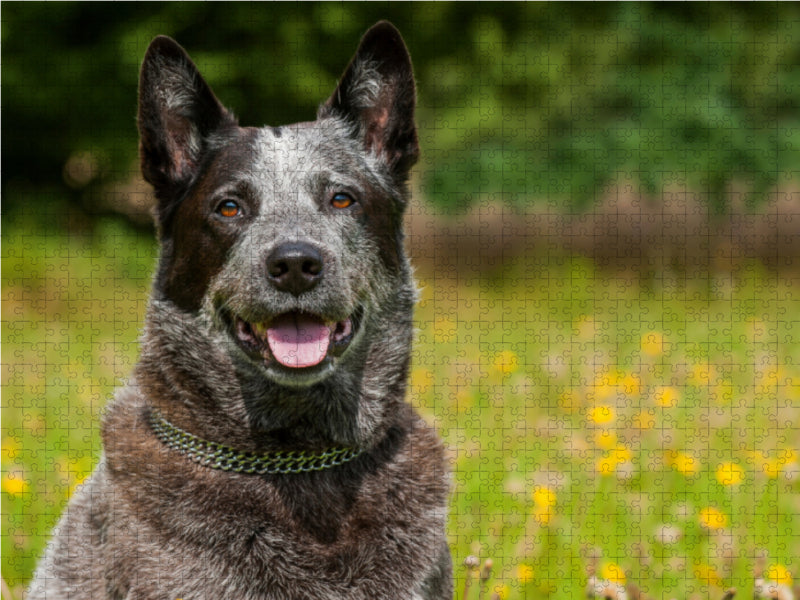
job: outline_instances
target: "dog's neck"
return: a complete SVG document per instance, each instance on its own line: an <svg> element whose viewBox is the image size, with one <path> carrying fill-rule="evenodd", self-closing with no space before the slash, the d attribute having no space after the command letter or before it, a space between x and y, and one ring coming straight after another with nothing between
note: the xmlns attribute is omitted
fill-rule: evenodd
<svg viewBox="0 0 800 600"><path fill-rule="evenodd" d="M404 401L410 353L411 321L398 325L395 319L392 339L378 336L370 346L357 349L362 355L356 358L365 368L357 373L342 370L315 385L300 389L283 387L263 377L256 368L236 361L208 327L206 318L181 311L168 302L154 301L149 305L147 325L142 338L140 362L134 374L135 382L166 418L193 435L231 447L241 452L259 452L265 447L301 445L308 447L338 446L364 448L378 443L394 420L391 416ZM169 339L182 341L174 346L163 342ZM380 328L379 321L369 326Z"/></svg>

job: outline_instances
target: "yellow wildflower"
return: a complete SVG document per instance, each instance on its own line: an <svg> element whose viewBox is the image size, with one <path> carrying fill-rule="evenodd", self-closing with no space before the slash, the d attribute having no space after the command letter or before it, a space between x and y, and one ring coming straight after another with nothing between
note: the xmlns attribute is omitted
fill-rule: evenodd
<svg viewBox="0 0 800 600"><path fill-rule="evenodd" d="M517 578L520 584L523 585L533 580L534 570L532 566L525 564L520 564L517 568Z"/></svg>
<svg viewBox="0 0 800 600"><path fill-rule="evenodd" d="M632 454L631 450L622 444L618 444L615 448L611 453L611 457L618 463L628 462L632 460Z"/></svg>
<svg viewBox="0 0 800 600"><path fill-rule="evenodd" d="M615 471L618 463L613 456L606 455L599 458L597 462L595 467L597 472L603 475L612 475Z"/></svg>
<svg viewBox="0 0 800 600"><path fill-rule="evenodd" d="M21 473L5 473L2 479L2 490L13 496L20 496L28 490L28 484L26 480L22 478Z"/></svg>
<svg viewBox="0 0 800 600"><path fill-rule="evenodd" d="M686 476L691 476L697 474L701 468L699 462L695 457L688 453L673 451L668 454L668 460L677 471Z"/></svg>
<svg viewBox="0 0 800 600"><path fill-rule="evenodd" d="M750 461L757 465L766 457L765 453L759 450L754 449L744 450L747 456L749 461Z"/></svg>
<svg viewBox="0 0 800 600"><path fill-rule="evenodd" d="M619 383L623 376L621 372L617 370L609 370L609 371L601 373L597 378L595 382L595 386L607 385L613 387L614 387Z"/></svg>
<svg viewBox="0 0 800 600"><path fill-rule="evenodd" d="M606 424L612 422L615 417L614 409L608 405L597 405L589 411L588 416L589 420L597 424Z"/></svg>
<svg viewBox="0 0 800 600"><path fill-rule="evenodd" d="M694 385L700 387L709 385L714 376L713 368L709 365L698 364L694 366L690 379Z"/></svg>
<svg viewBox="0 0 800 600"><path fill-rule="evenodd" d="M593 396L597 400L604 400L616 394L622 375L618 372L613 371L609 372L603 373L597 377L592 387Z"/></svg>
<svg viewBox="0 0 800 600"><path fill-rule="evenodd" d="M765 576L767 580L778 584L791 585L793 581L792 576L788 569L782 564L775 563L770 565L767 570Z"/></svg>
<svg viewBox="0 0 800 600"><path fill-rule="evenodd" d="M87 474L78 475L72 485L66 488L66 494L68 498L72 496L78 488L85 482L88 477L90 473L85 473Z"/></svg>
<svg viewBox="0 0 800 600"><path fill-rule="evenodd" d="M643 410L635 415L634 420L634 426L639 429L643 430L648 429L652 429L655 425L655 419L653 415L649 410Z"/></svg>
<svg viewBox="0 0 800 600"><path fill-rule="evenodd" d="M628 395L634 395L638 394L641 387L641 383L639 377L634 374L627 373L622 377L619 383L622 392Z"/></svg>
<svg viewBox="0 0 800 600"><path fill-rule="evenodd" d="M664 350L664 339L662 334L658 332L650 332L643 335L641 339L641 349L644 354L653 357L660 356Z"/></svg>
<svg viewBox="0 0 800 600"><path fill-rule="evenodd" d="M655 404L662 407L674 407L677 405L679 397L679 393L676 388L667 386L659 388L654 395Z"/></svg>
<svg viewBox="0 0 800 600"><path fill-rule="evenodd" d="M428 391L428 390L435 380L430 370L423 368L416 368L411 371L410 382L415 394L423 394Z"/></svg>
<svg viewBox="0 0 800 600"><path fill-rule="evenodd" d="M611 562L606 562L601 566L600 574L602 578L612 583L623 585L626 583L626 576L624 570L618 564Z"/></svg>
<svg viewBox="0 0 800 600"><path fill-rule="evenodd" d="M532 496L535 506L534 505L533 517L536 522L542 525L548 525L552 519L553 513L551 509L555 506L557 500L555 492L546 486L537 486L533 491Z"/></svg>
<svg viewBox="0 0 800 600"><path fill-rule="evenodd" d="M714 567L704 563L697 563L694 568L694 574L696 578L710 585L721 586L723 582Z"/></svg>
<svg viewBox="0 0 800 600"><path fill-rule="evenodd" d="M493 365L496 371L497 371L504 375L510 374L514 372L518 369L518 356L512 351L508 350L504 350L495 355Z"/></svg>
<svg viewBox="0 0 800 600"><path fill-rule="evenodd" d="M632 457L632 451L622 444L618 444L606 454L600 457L595 464L595 469L599 474L609 476L615 473L620 465L631 461Z"/></svg>
<svg viewBox="0 0 800 600"><path fill-rule="evenodd" d="M532 494L533 501L538 506L547 507L556 505L557 500L556 493L546 486L536 486Z"/></svg>
<svg viewBox="0 0 800 600"><path fill-rule="evenodd" d="M713 531L723 529L728 525L728 519L726 515L714 507L708 507L701 510L699 514L699 519L700 525L704 528Z"/></svg>
<svg viewBox="0 0 800 600"><path fill-rule="evenodd" d="M727 486L740 484L744 479L745 472L743 468L737 464L732 462L728 462L718 465L716 472L716 479L723 485L727 485Z"/></svg>

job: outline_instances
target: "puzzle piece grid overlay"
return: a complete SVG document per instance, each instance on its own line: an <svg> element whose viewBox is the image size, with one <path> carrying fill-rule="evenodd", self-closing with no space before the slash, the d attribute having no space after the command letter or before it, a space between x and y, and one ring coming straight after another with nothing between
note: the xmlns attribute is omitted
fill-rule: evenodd
<svg viewBox="0 0 800 600"><path fill-rule="evenodd" d="M454 560L457 598L568 598L591 591L603 597L721 598L733 586L741 596L794 586L800 577L800 375L796 270L763 265L754 248L780 246L785 223L799 220L798 193L785 190L778 200L791 208L716 224L688 190L666 190L656 210L642 200L642 189L625 183L606 189L594 211L566 210L554 199L527 211L509 207L500 194L483 194L467 214L454 217L425 202L438 190L422 177L413 181L416 201L409 207L407 244L421 289L408 400L442 433L454 475L448 531ZM85 229L77 210L33 204L17 212L4 231L3 259L3 572L12 596L18 599L68 498L91 471L100 455L99 428L104 405L129 375L135 361L157 249L152 232L128 227L117 219L101 218ZM423 152L420 172L438 168ZM61 231L41 225L69 222Z"/></svg>

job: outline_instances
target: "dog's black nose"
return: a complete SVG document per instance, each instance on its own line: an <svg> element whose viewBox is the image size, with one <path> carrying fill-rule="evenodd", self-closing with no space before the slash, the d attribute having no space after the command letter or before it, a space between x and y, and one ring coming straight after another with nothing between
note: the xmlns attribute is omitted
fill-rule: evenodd
<svg viewBox="0 0 800 600"><path fill-rule="evenodd" d="M312 245L302 242L292 242L283 244L274 249L267 259L267 272L269 280L276 289L288 292L296 296L312 289L321 280L323 271L323 260L319 251Z"/></svg>

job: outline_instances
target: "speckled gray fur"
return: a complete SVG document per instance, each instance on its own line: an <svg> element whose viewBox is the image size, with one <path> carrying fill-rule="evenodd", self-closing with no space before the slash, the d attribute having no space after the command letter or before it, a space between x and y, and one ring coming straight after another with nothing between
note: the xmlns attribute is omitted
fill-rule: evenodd
<svg viewBox="0 0 800 600"><path fill-rule="evenodd" d="M321 106L317 121L275 128L242 128L219 103L182 49L166 37L153 40L141 70L139 122L143 173L158 198L157 221L162 250L141 342L141 357L127 386L118 391L103 420L104 455L95 471L71 499L36 574L28 598L142 600L207 599L440 599L452 597L451 565L444 532L449 484L443 448L434 431L415 414L405 399L412 338L412 312L416 294L402 242L402 214L408 199L406 180L418 153L413 117L415 92L409 59L400 34L385 21L369 30L334 94ZM157 441L146 420L153 408L190 433L250 453L275 448L308 449L342 445L364 448L363 454L350 463L319 472L283 475L244 475L202 467ZM313 314L328 322L351 320L358 327L348 346L313 368L291 370L255 355L235 332L237 320L262 324L284 313ZM317 285L301 294L289 293L269 284L265 264L272 252L286 243L311 243L319 250L325 273ZM235 219L220 219L217 205L234 197L241 211ZM341 190L356 199L351 208L332 210L330 197Z"/></svg>

